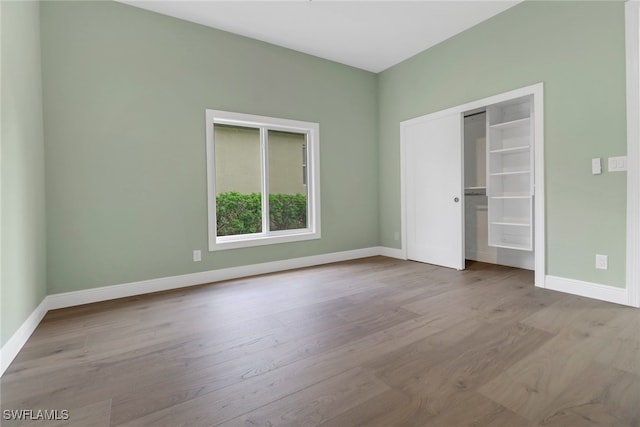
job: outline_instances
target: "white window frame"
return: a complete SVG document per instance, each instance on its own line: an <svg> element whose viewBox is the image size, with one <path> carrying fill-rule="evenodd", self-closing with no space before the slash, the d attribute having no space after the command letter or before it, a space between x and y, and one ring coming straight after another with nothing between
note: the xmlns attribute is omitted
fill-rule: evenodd
<svg viewBox="0 0 640 427"><path fill-rule="evenodd" d="M213 251L308 240L321 238L320 222L319 127L318 123L284 119L210 109L206 109L206 133L207 185L208 213L208 235L209 251ZM260 129L262 195L262 207L263 217L262 232L239 235L217 236L214 130L215 124L242 126ZM301 229L272 231L268 231L268 195L267 188L268 166L266 133L270 130L300 133L306 134L307 152L307 228Z"/></svg>

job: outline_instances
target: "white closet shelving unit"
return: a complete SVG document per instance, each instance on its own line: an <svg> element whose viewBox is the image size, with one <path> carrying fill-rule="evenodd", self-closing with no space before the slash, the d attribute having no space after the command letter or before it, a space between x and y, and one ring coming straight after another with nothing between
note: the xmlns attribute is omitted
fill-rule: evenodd
<svg viewBox="0 0 640 427"><path fill-rule="evenodd" d="M489 245L495 247L531 251L533 247L533 199L534 193L533 170L533 135L531 98L528 96L503 103L492 105L487 108L487 186L489 229L488 233Z"/></svg>

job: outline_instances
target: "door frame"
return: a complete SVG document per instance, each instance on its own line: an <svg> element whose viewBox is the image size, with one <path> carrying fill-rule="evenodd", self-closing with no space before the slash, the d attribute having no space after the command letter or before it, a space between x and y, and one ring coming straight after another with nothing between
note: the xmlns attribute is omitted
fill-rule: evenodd
<svg viewBox="0 0 640 427"><path fill-rule="evenodd" d="M403 258L407 259L407 224L406 216L407 212L406 205L407 201L406 188L406 142L403 137L405 127L414 124L439 118L448 115L459 114L462 127L463 114L467 111L529 95L533 96L534 158L534 255L535 260L534 277L535 287L545 287L545 262L546 258L545 225L544 144L543 82L495 95L404 121L400 123L401 201L401 249ZM460 243L464 249L464 240ZM460 205L464 210L464 204ZM459 161L463 162L462 156ZM464 239L464 232L461 237ZM460 189L462 195L463 188Z"/></svg>
<svg viewBox="0 0 640 427"><path fill-rule="evenodd" d="M640 307L640 256L640 118L640 35L640 1L632 0L625 3L625 26L627 113L627 216L626 224L627 230L626 263L626 288L628 295L629 306Z"/></svg>

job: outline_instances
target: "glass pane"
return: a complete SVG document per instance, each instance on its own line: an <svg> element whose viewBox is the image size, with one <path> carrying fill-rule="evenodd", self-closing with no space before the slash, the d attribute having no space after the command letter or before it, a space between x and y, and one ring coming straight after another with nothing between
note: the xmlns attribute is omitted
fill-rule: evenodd
<svg viewBox="0 0 640 427"><path fill-rule="evenodd" d="M307 228L307 149L306 134L269 130L268 134L269 206L269 223L271 231L298 229Z"/></svg>
<svg viewBox="0 0 640 427"><path fill-rule="evenodd" d="M260 134L259 129L245 127L215 124L214 131L216 210L217 236L257 233L262 231Z"/></svg>

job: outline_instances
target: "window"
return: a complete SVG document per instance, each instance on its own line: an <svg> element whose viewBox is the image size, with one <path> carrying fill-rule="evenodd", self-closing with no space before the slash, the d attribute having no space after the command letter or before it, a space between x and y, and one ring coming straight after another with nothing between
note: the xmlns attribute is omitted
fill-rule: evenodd
<svg viewBox="0 0 640 427"><path fill-rule="evenodd" d="M206 109L206 128L209 240L209 251L296 241L320 238L319 162L319 125L315 123L288 120Z"/></svg>

